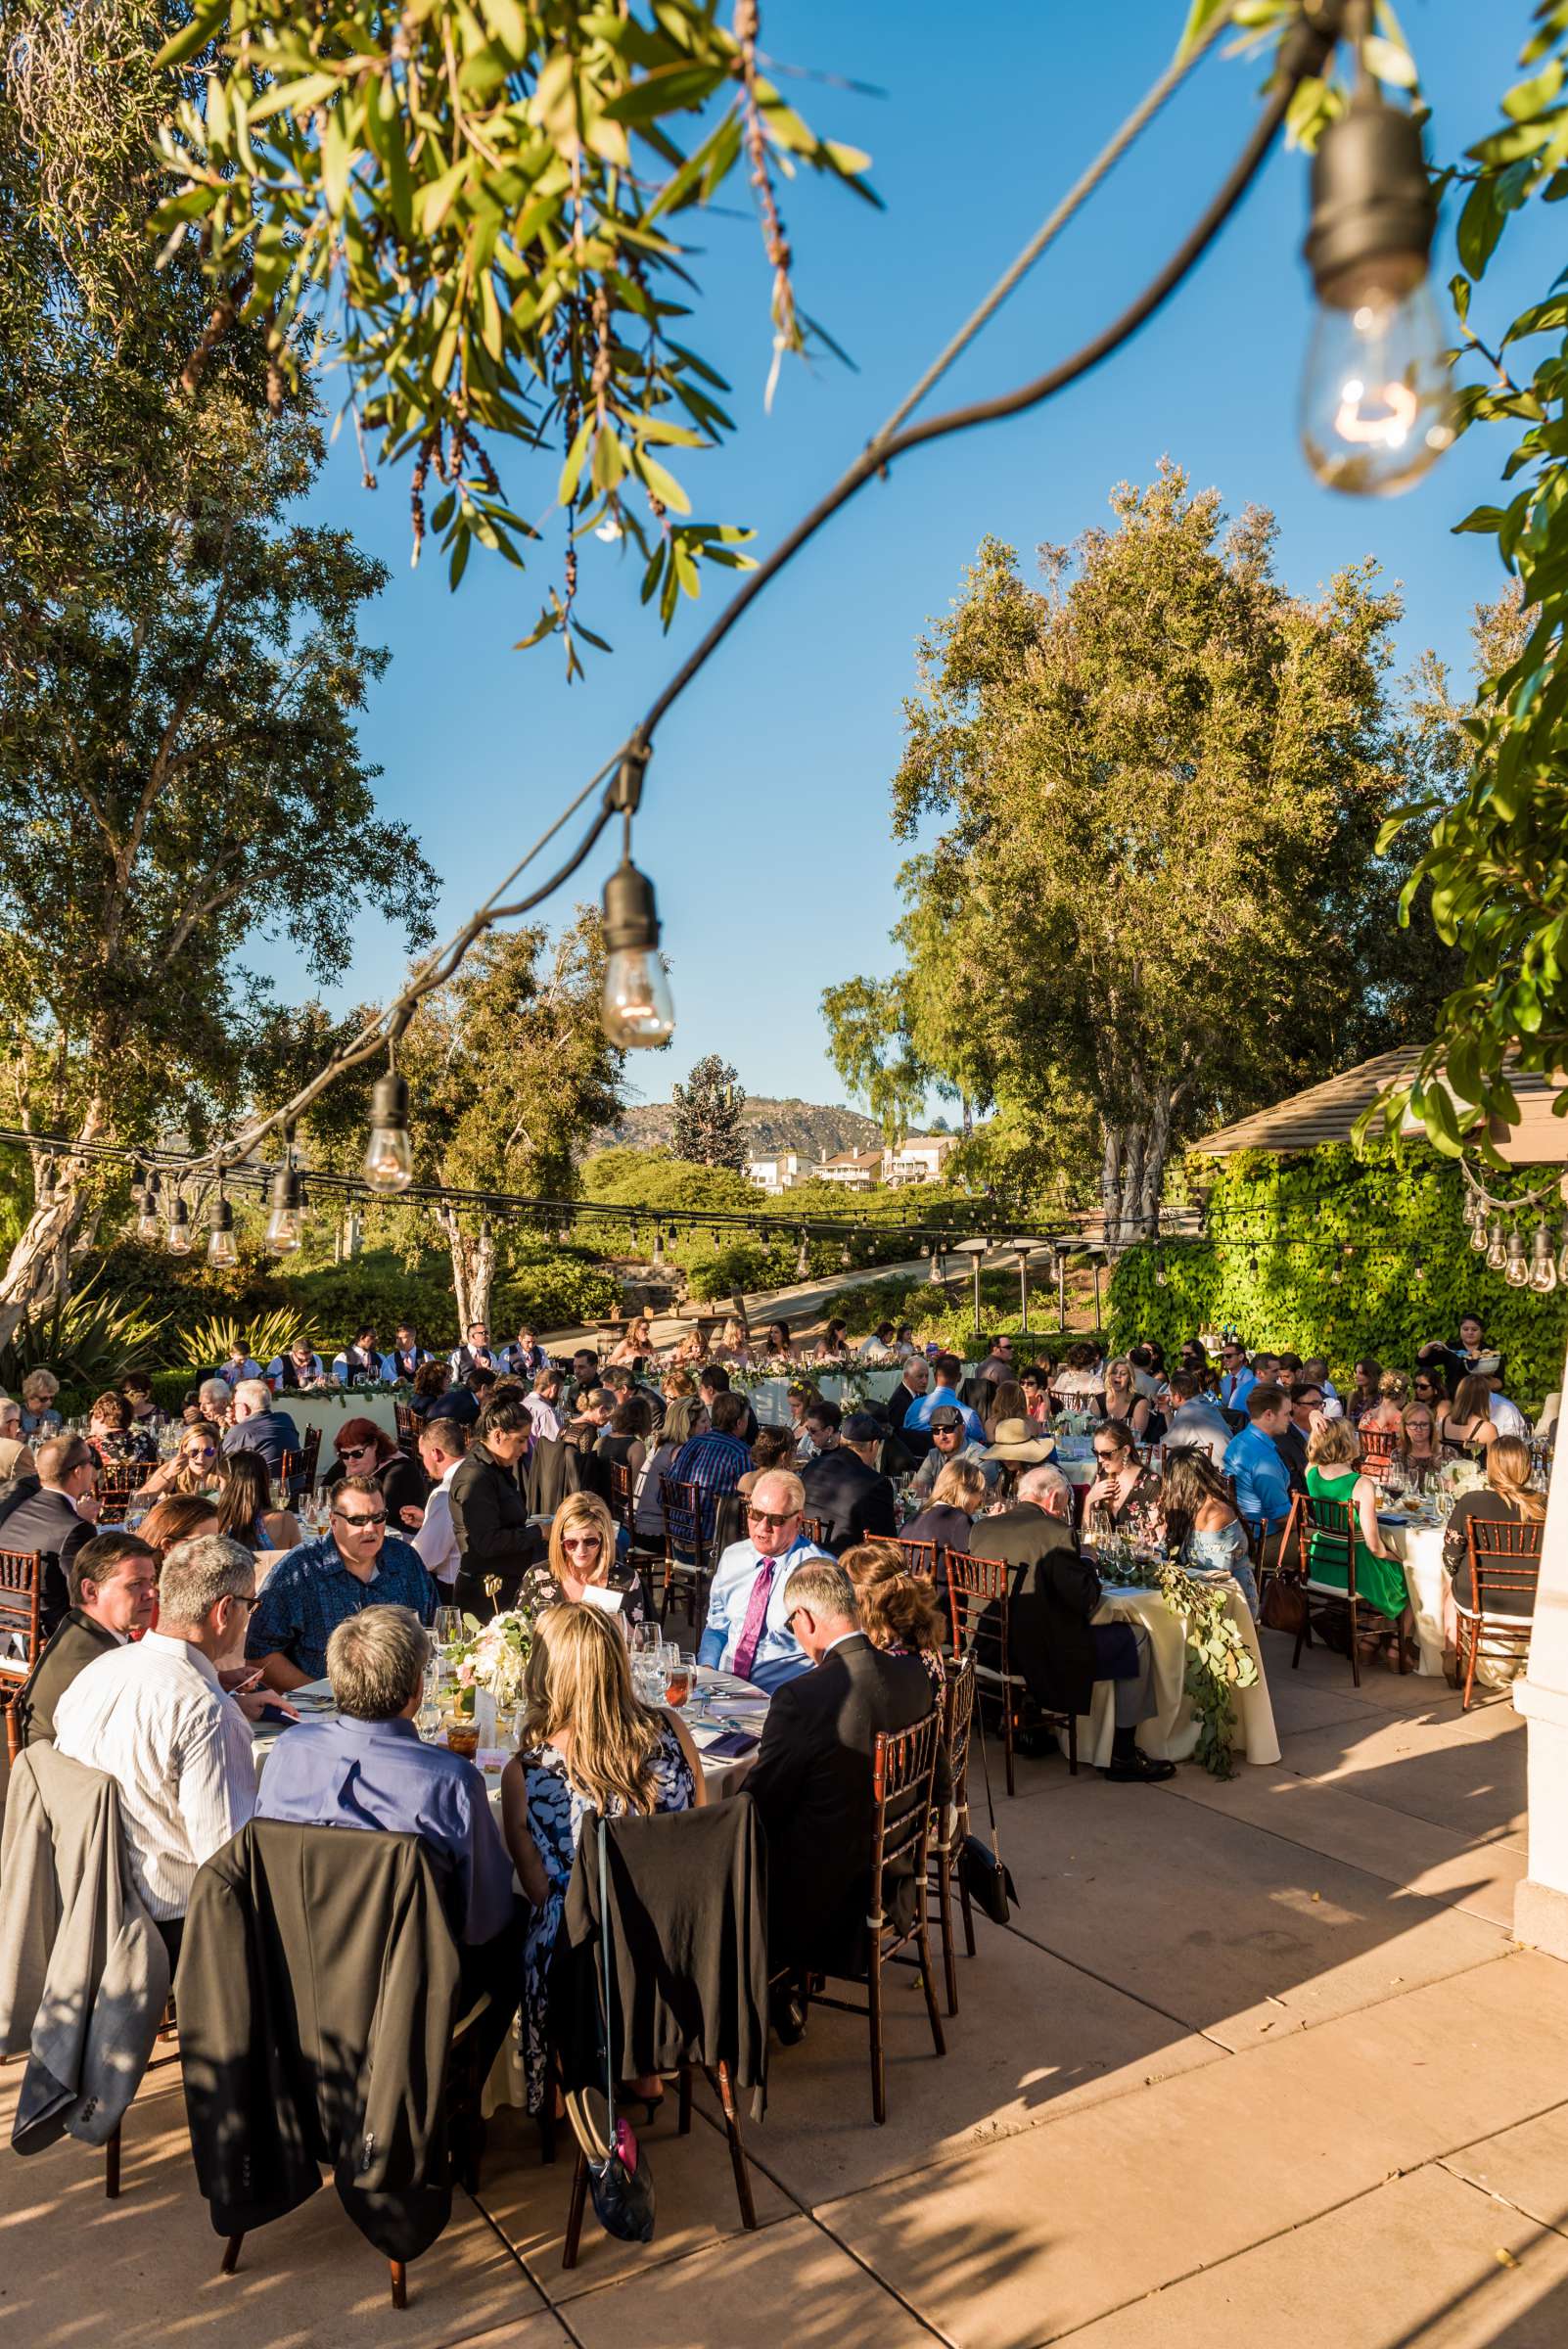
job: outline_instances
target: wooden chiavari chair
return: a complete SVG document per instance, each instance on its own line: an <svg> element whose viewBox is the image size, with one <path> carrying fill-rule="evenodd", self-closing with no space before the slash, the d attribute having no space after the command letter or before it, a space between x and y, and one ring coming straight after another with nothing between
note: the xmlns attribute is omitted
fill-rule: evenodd
<svg viewBox="0 0 1568 2349"><path fill-rule="evenodd" d="M14 1762L21 1749L21 1734L14 1702L36 1664L41 1648L41 1600L43 1562L40 1554L0 1550L0 1696L5 1702L8 1759Z"/></svg>
<svg viewBox="0 0 1568 2349"><path fill-rule="evenodd" d="M1475 1607L1456 1606L1456 1666L1463 1685L1462 1710L1471 1704L1476 1666L1485 1642L1489 1655L1515 1659L1528 1650L1540 1575L1543 1524L1470 1517L1466 1527ZM1528 1600L1528 1611L1507 1602Z"/></svg>
<svg viewBox="0 0 1568 2349"><path fill-rule="evenodd" d="M921 1721L902 1732L878 1732L873 1757L873 1832L864 1980L869 1994L864 2007L814 1991L808 1978L800 1985L803 1999L868 2018L873 2118L879 2125L887 2120L882 1966L891 1961L914 1962L920 1973L936 2055L945 2056L946 2048L935 1993L926 1891L931 1862L931 1834L934 1782L943 1730L943 1711L936 1707ZM912 1876L917 1895L909 1922L900 1924L889 1906L897 1884ZM912 1958L901 1957L910 1942L915 1945Z"/></svg>
<svg viewBox="0 0 1568 2349"><path fill-rule="evenodd" d="M679 1591L690 1623L695 1630L705 1614L713 1562L710 1544L704 1529L701 1489L694 1484L662 1475L660 1485L665 1530L664 1572L659 1617L662 1628L666 1624L672 1597Z"/></svg>
<svg viewBox="0 0 1568 2349"><path fill-rule="evenodd" d="M1007 1796L1016 1795L1014 1749L1016 1728L1023 1724L1026 1708L1049 1727L1067 1733L1070 1775L1078 1773L1076 1715L1044 1712L1032 1707L1025 1681L1009 1666L1009 1578L1013 1570L1001 1561L947 1550L946 1571L954 1655L975 1654L978 1696L995 1698L1001 1713Z"/></svg>

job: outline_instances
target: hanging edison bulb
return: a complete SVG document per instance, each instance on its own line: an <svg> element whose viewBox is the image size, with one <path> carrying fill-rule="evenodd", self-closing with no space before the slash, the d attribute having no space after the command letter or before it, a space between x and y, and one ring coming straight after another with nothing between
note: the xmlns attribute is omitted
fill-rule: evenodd
<svg viewBox="0 0 1568 2349"><path fill-rule="evenodd" d="M809 1274L809 1260L807 1236L804 1229L801 1233L797 1259L797 1277L804 1281Z"/></svg>
<svg viewBox="0 0 1568 2349"><path fill-rule="evenodd" d="M190 1254L191 1236L188 1206L183 1196L176 1194L170 1204L169 1217L165 1237L165 1245L168 1253L180 1256Z"/></svg>
<svg viewBox="0 0 1568 2349"><path fill-rule="evenodd" d="M1469 1234L1469 1245L1475 1253L1485 1255L1488 1251L1490 1235L1484 1204L1480 1204L1480 1211L1471 1226Z"/></svg>
<svg viewBox="0 0 1568 2349"><path fill-rule="evenodd" d="M1544 1216L1537 1224L1533 1237L1529 1276L1529 1284L1533 1292L1540 1295L1549 1295L1557 1286L1557 1269L1550 1232Z"/></svg>
<svg viewBox="0 0 1568 2349"><path fill-rule="evenodd" d="M394 1071L389 1071L379 1079L372 1094L369 1138L361 1170L364 1180L375 1190L395 1193L410 1186L414 1173L408 1123L409 1094L405 1080Z"/></svg>
<svg viewBox="0 0 1568 2349"><path fill-rule="evenodd" d="M1568 1287L1568 1216L1565 1216L1559 1233L1559 1244L1556 1264L1559 1284Z"/></svg>
<svg viewBox="0 0 1568 2349"><path fill-rule="evenodd" d="M139 1205L136 1235L145 1242L156 1242L160 1236L161 1222L158 1194L160 1178L156 1170L148 1174Z"/></svg>
<svg viewBox="0 0 1568 2349"><path fill-rule="evenodd" d="M1501 1272L1505 1269L1508 1258L1507 1240L1500 1217L1494 1217L1487 1232L1486 1264L1493 1271Z"/></svg>
<svg viewBox="0 0 1568 2349"><path fill-rule="evenodd" d="M220 1192L215 1200L211 1212L207 1261L212 1266L220 1268L233 1267L237 1261L237 1250L233 1226L232 1206Z"/></svg>
<svg viewBox="0 0 1568 2349"><path fill-rule="evenodd" d="M622 1048L653 1048L667 1042L673 1032L675 1019L668 975L659 951L660 930L652 885L626 857L605 884L603 899L603 936L608 950L601 1001L601 1022L611 1042Z"/></svg>
<svg viewBox="0 0 1568 2349"><path fill-rule="evenodd" d="M1504 1266L1504 1278L1511 1287L1522 1288L1530 1283L1530 1265L1522 1232L1516 1224L1510 1232L1507 1243Z"/></svg>
<svg viewBox="0 0 1568 2349"><path fill-rule="evenodd" d="M282 1255L294 1252L301 1243L302 1201L299 1174L291 1167L285 1166L277 1173L272 1185L271 1206L265 1233L265 1243L271 1254Z"/></svg>

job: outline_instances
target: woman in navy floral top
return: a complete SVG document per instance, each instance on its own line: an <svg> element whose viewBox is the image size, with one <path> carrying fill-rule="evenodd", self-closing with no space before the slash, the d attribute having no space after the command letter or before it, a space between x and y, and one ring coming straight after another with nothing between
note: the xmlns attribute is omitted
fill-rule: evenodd
<svg viewBox="0 0 1568 2349"><path fill-rule="evenodd" d="M695 1747L679 1717L641 1703L633 1693L626 1643L618 1623L597 1609L570 1604L551 1608L536 1621L527 1669L521 1749L502 1774L502 1829L520 1883L534 1911L525 1946L523 1994L519 2024L530 2112L541 2111L546 2091L548 1971L579 1835L589 1817L686 1810L705 1802L706 1792ZM658 2082L638 2082L638 2093L658 2095Z"/></svg>

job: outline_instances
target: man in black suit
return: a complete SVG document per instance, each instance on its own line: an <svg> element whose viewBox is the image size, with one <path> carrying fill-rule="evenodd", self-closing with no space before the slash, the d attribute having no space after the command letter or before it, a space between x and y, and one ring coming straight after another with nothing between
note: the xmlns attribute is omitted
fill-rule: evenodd
<svg viewBox="0 0 1568 2349"><path fill-rule="evenodd" d="M1323 1391L1317 1384L1303 1379L1290 1390L1291 1411L1285 1427L1271 1439L1286 1466L1291 1492L1304 1495L1307 1490L1308 1445L1313 1429L1322 1418Z"/></svg>
<svg viewBox="0 0 1568 2349"><path fill-rule="evenodd" d="M1087 1714L1097 1679L1116 1681L1116 1723L1111 1761L1104 1774L1115 1782L1152 1782L1173 1776L1176 1765L1142 1755L1136 1741L1136 1726L1156 1711L1148 1635L1129 1623L1093 1624L1102 1589L1092 1564L1082 1556L1071 1523L1071 1491L1060 1471L1047 1463L1027 1472L1020 1480L1014 1507L975 1522L971 1554L998 1560L1015 1571L1009 1581L1009 1667L1024 1680L1034 1700L1048 1712Z"/></svg>
<svg viewBox="0 0 1568 2349"><path fill-rule="evenodd" d="M43 1649L29 1679L12 1700L23 1745L54 1741L54 1707L78 1674L101 1655L123 1643L131 1632L149 1629L156 1612L158 1558L151 1546L134 1535L115 1530L94 1536L75 1550L67 1576L71 1605Z"/></svg>
<svg viewBox="0 0 1568 2349"><path fill-rule="evenodd" d="M81 1437L58 1436L35 1446L36 1488L24 1479L0 1519L0 1548L19 1553L37 1553L42 1560L42 1628L46 1638L64 1619L70 1604L66 1575L75 1553L93 1537L100 1509L96 1489L97 1467L93 1452Z"/></svg>
<svg viewBox="0 0 1568 2349"><path fill-rule="evenodd" d="M853 1585L838 1562L818 1557L799 1565L787 1582L785 1624L815 1667L776 1687L769 1706L759 1754L745 1787L759 1809L768 1843L768 1957L770 1972L788 1969L857 1975L862 1969L874 1813L871 1767L877 1732L902 1730L926 1717L936 1701L932 1681L917 1656L890 1656L874 1646L861 1630ZM783 2037L799 2037L800 2015L774 2010Z"/></svg>
<svg viewBox="0 0 1568 2349"><path fill-rule="evenodd" d="M817 1451L801 1472L807 1517L821 1520L826 1529L826 1544L837 1555L869 1537L894 1538L899 1530L893 1486L873 1464L884 1432L873 1418L856 1413L845 1424L838 1406L827 1400L813 1403L804 1416L804 1427Z"/></svg>

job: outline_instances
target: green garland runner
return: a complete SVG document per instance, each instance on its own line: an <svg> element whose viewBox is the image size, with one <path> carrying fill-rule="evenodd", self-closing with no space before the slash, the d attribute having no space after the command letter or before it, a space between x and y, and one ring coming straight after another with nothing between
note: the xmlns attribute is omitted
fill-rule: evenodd
<svg viewBox="0 0 1568 2349"><path fill-rule="evenodd" d="M1157 1588L1170 1613L1183 1626L1186 1654L1184 1683L1199 1728L1194 1757L1215 1778L1232 1777L1232 1696L1259 1683L1258 1665L1228 1613L1225 1587L1197 1581L1176 1562L1140 1557L1123 1537L1098 1546L1095 1566L1104 1589Z"/></svg>

